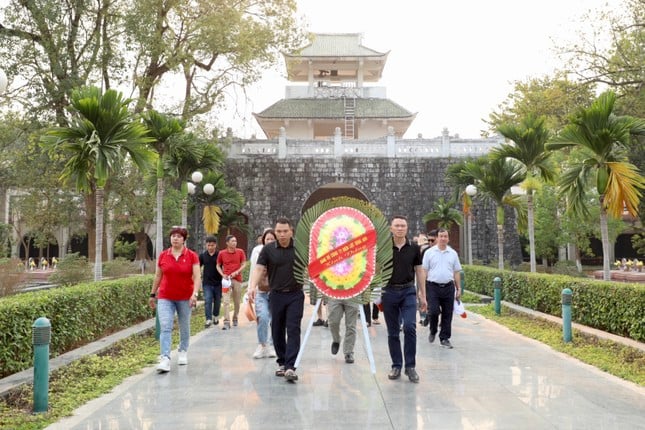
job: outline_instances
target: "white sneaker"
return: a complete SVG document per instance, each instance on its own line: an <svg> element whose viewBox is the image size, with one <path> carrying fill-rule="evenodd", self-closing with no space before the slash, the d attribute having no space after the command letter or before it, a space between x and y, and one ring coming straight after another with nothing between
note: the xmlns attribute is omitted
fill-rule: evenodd
<svg viewBox="0 0 645 430"><path fill-rule="evenodd" d="M266 347L260 344L256 349L256 350L253 355L253 358L258 359L265 357L266 353Z"/></svg>
<svg viewBox="0 0 645 430"><path fill-rule="evenodd" d="M186 365L188 364L187 353L186 351L179 351L178 361L178 365Z"/></svg>
<svg viewBox="0 0 645 430"><path fill-rule="evenodd" d="M158 365L157 368L157 372L160 373L165 373L170 371L170 358L166 356L163 356L160 360Z"/></svg>
<svg viewBox="0 0 645 430"><path fill-rule="evenodd" d="M269 346L265 348L265 357L270 358L272 358L276 357L276 353L274 348L273 346Z"/></svg>

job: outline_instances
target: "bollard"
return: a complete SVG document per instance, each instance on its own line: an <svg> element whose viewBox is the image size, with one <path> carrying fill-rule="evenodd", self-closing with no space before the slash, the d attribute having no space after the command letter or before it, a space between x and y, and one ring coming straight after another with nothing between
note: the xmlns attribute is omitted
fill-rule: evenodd
<svg viewBox="0 0 645 430"><path fill-rule="evenodd" d="M51 337L51 325L49 319L42 317L36 320L32 326L33 330L34 361L33 408L33 413L47 412L48 408L48 387L49 365L49 345Z"/></svg>
<svg viewBox="0 0 645 430"><path fill-rule="evenodd" d="M563 333L563 339L565 343L570 343L572 340L572 312L571 308L572 300L572 290L568 288L562 289L562 311Z"/></svg>
<svg viewBox="0 0 645 430"><path fill-rule="evenodd" d="M460 273L460 285L462 297L465 292L465 274L463 270L461 270Z"/></svg>
<svg viewBox="0 0 645 430"><path fill-rule="evenodd" d="M494 293L494 308L496 315L500 315L501 311L501 278L499 277L495 277L493 281Z"/></svg>

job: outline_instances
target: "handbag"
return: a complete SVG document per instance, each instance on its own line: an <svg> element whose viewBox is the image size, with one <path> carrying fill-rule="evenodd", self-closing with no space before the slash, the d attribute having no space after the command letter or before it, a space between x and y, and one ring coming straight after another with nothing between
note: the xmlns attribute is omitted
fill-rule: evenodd
<svg viewBox="0 0 645 430"><path fill-rule="evenodd" d="M463 304L460 300L456 299L455 298L453 309L454 313L458 315L462 318L467 318L467 314L465 310L465 308Z"/></svg>

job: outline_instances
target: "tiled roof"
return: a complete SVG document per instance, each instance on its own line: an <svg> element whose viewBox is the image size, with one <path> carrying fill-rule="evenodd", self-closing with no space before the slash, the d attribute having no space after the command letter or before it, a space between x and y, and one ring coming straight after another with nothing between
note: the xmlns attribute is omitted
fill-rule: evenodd
<svg viewBox="0 0 645 430"><path fill-rule="evenodd" d="M312 43L303 48L298 52L290 54L286 54L287 56L304 57L333 57L374 56L382 56L387 54L382 53L366 47L361 44L362 35L358 33L327 34L321 33L312 33L313 40Z"/></svg>
<svg viewBox="0 0 645 430"><path fill-rule="evenodd" d="M344 118L344 104L343 99L284 99L277 102L263 111L254 115L260 118L290 118L294 119L335 118ZM370 99L356 98L355 118L406 118L415 115L397 104L387 99Z"/></svg>

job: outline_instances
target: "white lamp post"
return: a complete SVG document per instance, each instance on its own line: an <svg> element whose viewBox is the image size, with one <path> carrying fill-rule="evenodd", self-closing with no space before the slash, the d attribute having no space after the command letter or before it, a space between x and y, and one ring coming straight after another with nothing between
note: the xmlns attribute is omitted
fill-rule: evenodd
<svg viewBox="0 0 645 430"><path fill-rule="evenodd" d="M0 71L0 95L7 91L8 84L8 79L5 73L1 68Z"/></svg>
<svg viewBox="0 0 645 430"><path fill-rule="evenodd" d="M198 188L197 184L201 183L203 179L203 175L200 171L196 171L191 174L191 178L192 182L187 182L187 191L189 195L194 195L198 192ZM209 183L203 184L202 191L207 195L211 195L214 193L215 189L213 185ZM183 225L187 225L187 199L184 199L184 204L182 208L182 221ZM199 221L198 219L197 206L197 202L195 205L195 223L194 227L195 231L195 237L197 237L198 225ZM194 245L198 246L198 242Z"/></svg>
<svg viewBox="0 0 645 430"><path fill-rule="evenodd" d="M468 245L468 249L467 260L469 265L472 265L472 209L468 212L467 222L467 226L468 234L467 232ZM465 191L468 196L473 197L477 194L477 189L475 185L471 184L466 187Z"/></svg>

